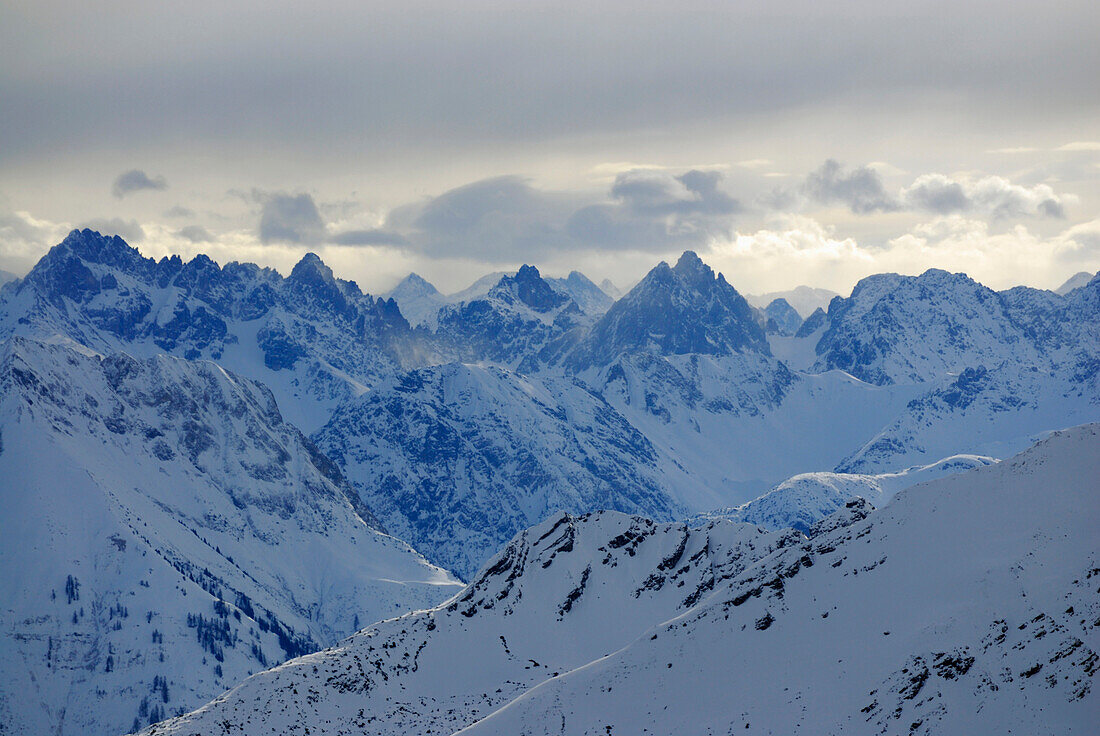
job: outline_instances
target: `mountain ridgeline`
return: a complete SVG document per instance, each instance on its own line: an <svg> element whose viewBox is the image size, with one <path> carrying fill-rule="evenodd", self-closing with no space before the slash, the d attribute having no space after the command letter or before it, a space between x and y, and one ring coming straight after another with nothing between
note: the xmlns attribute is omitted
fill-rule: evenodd
<svg viewBox="0 0 1100 736"><path fill-rule="evenodd" d="M804 301L821 293L795 290L758 310L692 252L657 266L618 300L577 272L564 279L545 278L533 265L488 277L450 297L413 274L385 299L366 294L353 282L340 279L314 254L307 254L287 276L248 263L219 266L206 257L148 259L118 238L75 230L25 277L0 290L0 337L72 342L100 353L207 359L270 388L285 419L303 430L347 477L359 501L434 561L469 579L503 541L557 509L580 514L598 507L665 519L746 503L798 473L826 471L882 475L961 454L1002 457L1028 446L1041 432L1100 418L1100 280L1077 278L1064 294L1021 287L997 293L963 275L931 270L919 276L875 275L802 321L786 298ZM417 314L407 321L402 302Z"/></svg>
<svg viewBox="0 0 1100 736"><path fill-rule="evenodd" d="M1094 488L1095 427L1056 437L1015 461L997 463L1063 427L1100 421L1100 278L1076 276L1059 293L1022 287L996 293L960 273L881 274L861 280L849 297L798 289L753 305L693 252L656 266L625 295L576 273L548 279L534 265L488 276L450 296L412 274L385 298L369 295L309 253L286 275L251 264L145 257L120 239L81 229L50 250L26 276L0 285L0 536L0 625L0 733L116 734L182 715L151 733L449 733L468 726L475 733L673 732L686 721L749 732L797 732L804 704L825 715L826 731L889 732L900 717L918 734L981 707L1028 720L1039 709L1071 724L1096 672L1094 609L1080 584L1100 563L1083 550ZM773 668L774 652L796 650L831 682L860 674L824 703L809 679ZM993 592L972 617L937 623L932 611L975 587ZM929 601L916 618L887 607L870 616L861 601ZM307 655L249 680L205 710L183 715L245 678L298 655ZM992 573L969 539L1004 550ZM1028 601L1022 606L1003 585L1010 566ZM905 591L918 566L936 579ZM766 663L733 678L730 661ZM865 647L867 637L890 637L891 647ZM759 684L783 681L783 697Z"/></svg>

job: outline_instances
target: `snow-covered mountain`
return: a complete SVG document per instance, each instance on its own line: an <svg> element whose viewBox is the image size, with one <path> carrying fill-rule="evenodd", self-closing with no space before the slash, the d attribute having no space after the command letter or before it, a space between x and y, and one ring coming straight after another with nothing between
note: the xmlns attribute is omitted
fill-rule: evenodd
<svg viewBox="0 0 1100 736"><path fill-rule="evenodd" d="M354 284L337 279L315 256L306 256L286 280L273 271L236 263L219 268L207 259L151 261L116 239L76 231L44 259L24 282L0 295L0 330L46 338L61 336L106 352L202 356L270 386L290 420L310 433L328 424L338 406L353 405L374 386L388 392L387 405L426 400L395 390L405 372L457 360L508 369L557 396L557 405L567 413L575 395L582 416L591 398L575 384L595 393L654 448L667 496L691 513L746 502L794 473L816 471L890 472L958 453L1006 456L1044 432L1072 423L1100 419L1100 391L1094 378L1100 343L1100 281L1065 295L1024 288L995 293L961 275L932 271L918 277L882 275L863 280L849 299L835 298L829 313L817 312L793 336L767 335L739 293L689 251L674 267L661 263L599 319L585 313L531 267L501 277L480 297L442 307L436 329L409 329L396 303L362 295ZM527 418L494 424L495 443L555 457L555 446L537 447L530 438L563 437L563 421L539 408L530 393L503 388L489 392L512 403L495 405L500 416ZM965 406L936 398L970 370L999 378ZM582 466L585 487L600 487L606 479ZM411 424L386 442L427 431ZM555 484L551 496L568 497L574 489ZM537 519L527 515L506 533ZM612 462L632 463L628 452Z"/></svg>
<svg viewBox="0 0 1100 736"><path fill-rule="evenodd" d="M784 336L792 336L796 334L802 325L803 320L796 310L783 298L776 298L763 309L763 314L765 318L765 331L770 334L776 334Z"/></svg>
<svg viewBox="0 0 1100 736"><path fill-rule="evenodd" d="M301 428L311 431L324 423L336 403L360 394L382 377L390 375L406 363L417 363L425 348L413 335L395 303L366 295L352 282L337 279L315 254L307 254L286 278L252 264L231 263L221 267L202 255L186 263L176 256L155 261L144 257L120 239L85 230L75 231L43 257L14 291L9 289L0 294L0 338L14 333L48 340L60 335L100 352L124 351L143 356L166 353L188 358L208 358L243 375L263 381L275 393L284 412Z"/></svg>
<svg viewBox="0 0 1100 736"><path fill-rule="evenodd" d="M509 367L534 366L566 348L590 320L571 298L553 289L534 266L525 265L513 276L503 276L484 297L445 306L439 313L435 338L441 349L466 362L488 362Z"/></svg>
<svg viewBox="0 0 1100 736"><path fill-rule="evenodd" d="M932 269L915 278L882 273L859 281L850 298L834 300L829 307L826 329L816 347L818 358L814 370L841 369L874 384L935 381L968 368L1010 366L1059 368L1064 362L1092 362L1100 353L1097 322L1100 315L1100 278L1063 297L1048 291L1019 287L998 294L963 275Z"/></svg>
<svg viewBox="0 0 1100 736"><path fill-rule="evenodd" d="M841 296L835 292L825 289L802 285L790 290L757 294L745 294L745 298L752 306L762 309L777 299L783 299L787 302L798 312L801 317L806 318L818 309L826 310L833 297Z"/></svg>
<svg viewBox="0 0 1100 736"><path fill-rule="evenodd" d="M900 471L875 475L848 473L822 472L805 473L791 477L756 499L738 507L716 510L694 517L691 521L720 518L750 523L771 530L790 528L806 531L814 524L842 508L855 498L862 498L878 508L900 491L915 484L995 463L995 458L975 455L955 455L928 465L911 467Z"/></svg>
<svg viewBox="0 0 1100 736"><path fill-rule="evenodd" d="M335 411L332 420L313 437L317 444L356 483L365 501L391 532L413 544L438 563L469 579L482 563L515 534L560 510L579 513L595 509L611 509L670 520L686 510L666 492L662 461L653 445L598 394L569 378L528 377L500 368L452 364L410 372Z"/></svg>
<svg viewBox="0 0 1100 736"><path fill-rule="evenodd" d="M1097 275L1089 272L1078 272L1067 280L1058 288L1054 292L1060 295L1064 296L1070 292L1087 284Z"/></svg>
<svg viewBox="0 0 1100 736"><path fill-rule="evenodd" d="M446 305L483 300L505 278L514 278L517 273L495 272L482 277L466 289L451 295L444 295L432 284L415 273L410 273L392 290L382 295L383 298L392 298L398 305L403 316L413 325L422 325L432 330L437 329L439 313ZM572 271L566 278L547 277L543 279L556 292L574 301L585 314L596 316L603 314L614 300L598 286L578 271Z"/></svg>
<svg viewBox="0 0 1100 736"><path fill-rule="evenodd" d="M917 277L882 274L861 279L847 299L834 299L828 311L828 327L815 348L819 357L814 370L842 369L863 380L877 384L931 381L981 362L1006 361L1029 365L1039 362L1041 349L1027 338L1022 327L1012 320L1003 300L995 292L961 274L932 269Z"/></svg>
<svg viewBox="0 0 1100 736"><path fill-rule="evenodd" d="M749 305L721 274L716 275L693 251L683 253L674 268L663 262L650 271L642 281L612 306L591 328L578 346L565 357L565 364L577 373L591 367L606 366L625 353L643 351L663 355L703 354L710 355L728 355L746 352L769 354L767 340Z"/></svg>
<svg viewBox="0 0 1100 736"><path fill-rule="evenodd" d="M412 325L424 325L434 329L439 310L451 300L438 291L435 286L415 273L410 273L390 291L382 295L385 298L392 299L397 303L402 314Z"/></svg>
<svg viewBox="0 0 1100 736"><path fill-rule="evenodd" d="M19 278L19 277L12 273L4 270L0 270L0 287L15 280Z"/></svg>
<svg viewBox="0 0 1100 736"><path fill-rule="evenodd" d="M548 282L554 290L572 299L586 315L599 316L606 312L613 302L615 298L578 271L571 271L566 278L546 278Z"/></svg>
<svg viewBox="0 0 1100 736"><path fill-rule="evenodd" d="M216 724L258 733L338 733L353 727L376 734L451 734L536 685L616 651L660 623L688 611L722 581L741 574L750 564L799 536L793 533L768 533L751 526L720 520L692 529L683 524L661 524L613 511L581 516L560 514L518 535L491 560L463 592L439 608L377 623L329 650L252 678L193 717L153 727L151 734L204 733ZM308 703L293 696L294 691L315 693L316 701Z"/></svg>
<svg viewBox="0 0 1100 736"><path fill-rule="evenodd" d="M609 279L605 279L599 283L599 288L614 301L618 299L623 295L623 291Z"/></svg>
<svg viewBox="0 0 1100 736"><path fill-rule="evenodd" d="M498 271L486 274L478 278L470 285L464 289L448 294L446 298L449 303L457 303L474 300L483 297L506 276L516 276L516 271Z"/></svg>
<svg viewBox="0 0 1100 736"><path fill-rule="evenodd" d="M461 594L439 608L377 623L335 647L254 676L197 712L150 728L148 734L243 733L511 734L684 733L794 733L853 734L1092 733L1099 711L1093 685L1100 646L1100 601L1095 592L1100 560L1093 535L1100 521L1095 478L1100 477L1100 426L1090 425L1060 432L1010 460L908 488L877 512L859 498L802 534L719 520L697 527L663 525L610 513L555 518L518 536Z"/></svg>
<svg viewBox="0 0 1100 736"><path fill-rule="evenodd" d="M384 534L335 467L282 417L269 390L206 361L194 362L164 355L142 360L120 353L102 357L74 344L49 345L15 336L3 344L0 371L0 540L0 733L117 734L194 707L253 672L336 641L371 620L438 603L456 589L454 579L395 538Z"/></svg>
<svg viewBox="0 0 1100 736"><path fill-rule="evenodd" d="M1004 457L1019 451L1056 427L1098 420L1100 414L1100 361L1060 370L1002 364L998 369L969 368L936 384L926 393L910 401L898 416L836 467L840 472L881 473L956 451Z"/></svg>

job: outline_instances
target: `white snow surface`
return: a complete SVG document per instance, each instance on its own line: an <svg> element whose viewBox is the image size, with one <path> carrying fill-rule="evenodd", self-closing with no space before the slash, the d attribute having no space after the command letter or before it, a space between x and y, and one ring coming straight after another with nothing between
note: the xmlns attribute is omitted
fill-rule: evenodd
<svg viewBox="0 0 1100 736"><path fill-rule="evenodd" d="M1100 426L1093 424L1058 432L1010 460L909 487L876 512L859 498L802 534L716 519L698 527L655 523L614 513L556 517L516 537L461 594L439 608L377 623L335 647L254 676L198 711L150 728L147 734L531 734L774 734L778 733L964 735L978 733L1093 734L1100 710L1094 688L1100 644L1100 553L1094 533L1100 523Z"/></svg>
<svg viewBox="0 0 1100 736"><path fill-rule="evenodd" d="M401 542L368 524L348 499L354 492L297 430L284 422L268 389L212 364L164 356L140 360L124 354L100 355L14 337L0 347L0 504L0 734L115 735L197 706L244 677L294 655L330 644L371 620L438 603L458 588L455 580Z"/></svg>
<svg viewBox="0 0 1100 736"><path fill-rule="evenodd" d="M862 498L876 507L883 505L899 491L918 483L992 464L996 458L974 455L955 455L928 465L911 467L900 471L875 475L816 472L796 475L784 481L765 494L741 506L709 512L689 519L689 523L721 517L754 524L772 530L794 528L804 531L823 518L844 507L846 503L856 498Z"/></svg>

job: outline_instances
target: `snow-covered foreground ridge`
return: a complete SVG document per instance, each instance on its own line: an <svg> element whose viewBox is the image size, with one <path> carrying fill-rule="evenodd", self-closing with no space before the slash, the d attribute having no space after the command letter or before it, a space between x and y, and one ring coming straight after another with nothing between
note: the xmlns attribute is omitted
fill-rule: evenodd
<svg viewBox="0 0 1100 736"><path fill-rule="evenodd" d="M207 362L160 356L141 361L123 353L102 357L82 348L13 338L0 345L0 621L0 734L110 734L136 728L197 706L255 671L334 642L370 620L441 602L459 587L446 572L429 564L404 542L382 533L335 468L295 428L284 422L268 389Z"/></svg>
<svg viewBox="0 0 1100 736"><path fill-rule="evenodd" d="M193 714L151 727L148 734L447 734L669 734L786 733L857 734L1092 733L1100 713L1093 680L1100 665L1100 556L1095 533L1100 523L1100 424L1061 431L1009 460L908 488L877 512L859 500L800 534L719 520L694 528L611 513L554 518L517 536L461 594L439 608L379 622L335 647L260 673Z"/></svg>

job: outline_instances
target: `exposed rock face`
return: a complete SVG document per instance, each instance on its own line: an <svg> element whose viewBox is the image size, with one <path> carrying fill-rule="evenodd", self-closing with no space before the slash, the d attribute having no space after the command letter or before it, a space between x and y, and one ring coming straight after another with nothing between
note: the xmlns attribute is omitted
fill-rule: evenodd
<svg viewBox="0 0 1100 736"><path fill-rule="evenodd" d="M776 334L784 336L792 336L798 332L802 324L802 318L784 298L777 298L766 306L763 311L766 318L765 330L770 334Z"/></svg>
<svg viewBox="0 0 1100 736"><path fill-rule="evenodd" d="M379 513L388 529L427 553L433 560L469 579L483 562L515 534L561 509L576 513L595 508L625 511L668 520L685 510L665 492L658 454L649 441L597 394L569 379L536 380L503 369L450 365L412 372L339 409L315 438L319 447L340 465L361 490L365 502Z"/></svg>
<svg viewBox="0 0 1100 736"><path fill-rule="evenodd" d="M662 262L627 294L618 301L593 326L579 346L565 358L565 365L579 372L593 366L605 366L624 353L642 351L665 355L701 354L708 355L728 355L745 352L770 354L764 331L754 318L751 307L721 275L717 276L691 251L684 253L673 268Z"/></svg>
<svg viewBox="0 0 1100 736"><path fill-rule="evenodd" d="M543 363L553 352L562 350L559 343L573 339L589 321L571 298L553 289L533 266L524 266L513 276L504 275L485 297L444 307L439 314L436 338L446 351L466 362L486 361L514 368L532 369Z"/></svg>

